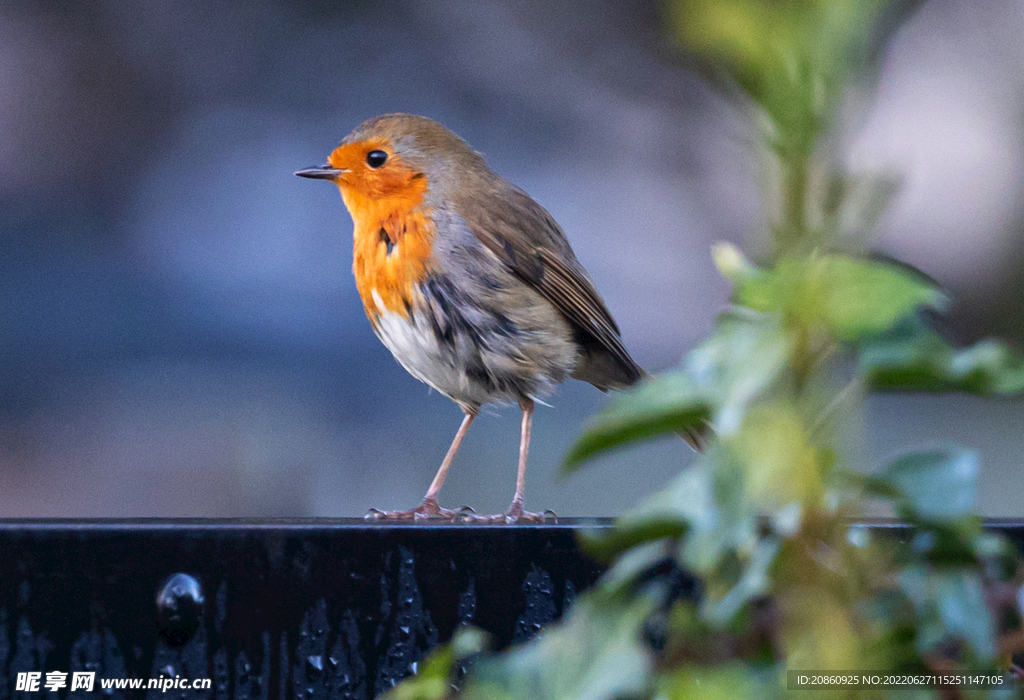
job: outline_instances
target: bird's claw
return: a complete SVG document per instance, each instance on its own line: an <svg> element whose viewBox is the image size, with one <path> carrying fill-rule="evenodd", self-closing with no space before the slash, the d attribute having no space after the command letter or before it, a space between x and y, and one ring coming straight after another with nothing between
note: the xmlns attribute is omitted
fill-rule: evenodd
<svg viewBox="0 0 1024 700"><path fill-rule="evenodd" d="M363 518L368 521L409 521L420 522L430 520L454 520L459 511L440 507L435 499L425 499L421 505L411 510L399 511L383 511L372 507Z"/></svg>
<svg viewBox="0 0 1024 700"><path fill-rule="evenodd" d="M403 511L387 511L371 508L363 518L368 521L409 521L418 522L444 520L460 524L504 524L557 522L557 515L551 509L538 513L523 510L521 503L514 503L506 513L479 515L472 507L464 506L454 510L440 507L436 501L425 500L423 504L414 509Z"/></svg>
<svg viewBox="0 0 1024 700"><path fill-rule="evenodd" d="M557 522L557 515L549 509L541 513L536 513L523 510L521 504L515 504L505 513L485 515L478 515L472 509L462 508L453 522L468 524L504 524Z"/></svg>

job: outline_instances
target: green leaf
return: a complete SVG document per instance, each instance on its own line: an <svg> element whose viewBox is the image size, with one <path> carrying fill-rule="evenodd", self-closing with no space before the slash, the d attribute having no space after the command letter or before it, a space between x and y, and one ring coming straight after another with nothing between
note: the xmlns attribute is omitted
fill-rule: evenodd
<svg viewBox="0 0 1024 700"><path fill-rule="evenodd" d="M691 520L701 517L715 507L711 494L708 471L701 466L709 457L701 456L695 465L679 474L665 487L619 517L611 530L581 534L581 543L587 552L598 559L607 559L633 546L661 539L682 537L689 529Z"/></svg>
<svg viewBox="0 0 1024 700"><path fill-rule="evenodd" d="M501 700L507 698L529 698L533 700L598 700L642 695L650 682L652 658L641 638L642 625L655 608L655 601L648 597L625 597L592 591L579 598L563 622L549 627L531 641L499 656L480 660L470 675L461 696L462 700Z"/></svg>
<svg viewBox="0 0 1024 700"><path fill-rule="evenodd" d="M869 386L881 390L925 391L934 392L960 391L982 396L1009 395L1024 392L1024 358L1014 353L1002 343L994 340L984 340L971 347L958 350L949 345L941 336L927 328L918 318L903 324L893 332L865 343L859 352L859 367Z"/></svg>
<svg viewBox="0 0 1024 700"><path fill-rule="evenodd" d="M691 51L709 61L737 84L773 118L785 135L811 137L827 111L839 106L838 91L852 70L864 67L870 41L876 34L873 28L881 2L877 0L841 0L782 2L762 2L747 0L676 0L668 4L669 25L678 41Z"/></svg>
<svg viewBox="0 0 1024 700"><path fill-rule="evenodd" d="M713 397L714 412L712 422L716 433L721 436L730 435L739 429L750 403L773 385L789 365L792 343L775 314L757 313L737 307L720 315L712 336L688 355L684 363L684 368L706 396Z"/></svg>
<svg viewBox="0 0 1024 700"><path fill-rule="evenodd" d="M661 539L682 537L687 529L686 522L671 516L653 515L646 518L633 520L617 521L615 526L609 530L595 531L580 531L579 538L581 546L586 553L598 561L608 561L621 553L638 546Z"/></svg>
<svg viewBox="0 0 1024 700"><path fill-rule="evenodd" d="M895 487L906 499L905 504L912 514L925 521L950 522L970 516L975 508L978 462L976 452L954 447L944 449L908 454L893 461L876 478Z"/></svg>
<svg viewBox="0 0 1024 700"><path fill-rule="evenodd" d="M899 573L898 580L900 587L912 601L918 619L917 650L923 657L951 639L959 639L968 643L979 661L992 661L995 656L994 627L990 612L985 600L985 592L980 577L976 572L958 569L950 570L937 570L922 566L910 566Z"/></svg>
<svg viewBox="0 0 1024 700"><path fill-rule="evenodd" d="M729 243L719 242L712 247L712 256L716 266L724 277L733 284L731 299L734 304L740 307L763 313L774 313L782 310L790 287L790 269L783 265L770 269L764 269L755 265L735 246Z"/></svg>
<svg viewBox="0 0 1024 700"><path fill-rule="evenodd" d="M770 591L769 573L781 548L781 540L776 537L767 537L758 541L744 568L743 572L736 584L722 597L715 599L708 593L701 602L701 607L706 619L715 626L722 626L732 621L748 602Z"/></svg>
<svg viewBox="0 0 1024 700"><path fill-rule="evenodd" d="M838 340L850 341L880 334L921 307L942 308L946 301L934 282L899 265L837 254L789 256L770 270L763 270L750 263L738 250L727 244L718 244L713 252L716 263L725 276L734 284L733 302L757 311L781 312L808 325L823 323Z"/></svg>
<svg viewBox="0 0 1024 700"><path fill-rule="evenodd" d="M691 50L710 59L720 66L756 100L762 98L764 77L763 72L768 63L773 46L766 39L772 36L775 30L784 30L788 28L768 12L768 7L759 3L743 2L673 2L668 5L670 22L677 38Z"/></svg>
<svg viewBox="0 0 1024 700"><path fill-rule="evenodd" d="M820 291L823 317L827 325L838 339L850 341L882 333L923 306L937 308L944 307L945 298L932 283L889 264L836 255L822 257L815 265L820 284L813 285Z"/></svg>
<svg viewBox="0 0 1024 700"><path fill-rule="evenodd" d="M688 665L661 675L658 681L659 692L656 697L668 700L734 700L770 698L775 695L780 684L777 672L770 668L758 674L757 668L735 661L730 663L714 666L702 666Z"/></svg>
<svg viewBox="0 0 1024 700"><path fill-rule="evenodd" d="M866 495L872 496L889 500L897 500L903 497L903 492L886 480L867 475L850 474L847 478L849 483L857 485L861 487Z"/></svg>
<svg viewBox="0 0 1024 700"><path fill-rule="evenodd" d="M483 650L487 645L487 634L477 628L465 628L458 631L450 642L432 651L423 663L418 673L404 680L382 696L379 700L445 700L452 696L452 682L454 667L457 662Z"/></svg>
<svg viewBox="0 0 1024 700"><path fill-rule="evenodd" d="M940 524L932 522L918 523L911 541L911 555L915 560L939 567L976 567L979 563L979 554L977 543L982 532L980 518L972 516L963 518L950 524ZM919 517L914 512L903 512L904 519L912 522Z"/></svg>
<svg viewBox="0 0 1024 700"><path fill-rule="evenodd" d="M739 307L719 316L714 333L708 340L689 354L682 370L655 377L612 399L606 409L596 416L570 450L564 461L563 471L570 473L586 460L603 451L671 432L701 431L710 416L716 433L727 434L738 429L749 403L774 382L788 365L791 342L775 315L755 313Z"/></svg>
<svg viewBox="0 0 1024 700"><path fill-rule="evenodd" d="M775 513L792 504L807 508L814 508L820 504L824 488L822 459L810 440L811 436L796 408L786 400L760 404L749 411L742 428L730 444L743 467L746 497L759 512Z"/></svg>
<svg viewBox="0 0 1024 700"><path fill-rule="evenodd" d="M684 372L676 371L646 380L630 391L615 396L606 408L592 420L587 428L572 447L564 460L563 471L570 474L583 462L600 452L667 433L698 429L709 416L708 404L703 394Z"/></svg>
<svg viewBox="0 0 1024 700"><path fill-rule="evenodd" d="M672 553L672 549L665 540L653 540L634 546L621 554L610 569L603 574L598 584L603 590L615 593L630 593L637 582L643 577L668 559Z"/></svg>
<svg viewBox="0 0 1024 700"><path fill-rule="evenodd" d="M756 266L733 244L726 242L718 242L711 247L713 260L720 273L734 285L732 299L734 303L756 311L769 312L780 310L779 276L772 271L765 270Z"/></svg>
<svg viewBox="0 0 1024 700"><path fill-rule="evenodd" d="M691 470L690 488L677 496L676 502L681 512L685 509L690 528L681 546L680 556L682 565L698 576L707 576L715 573L723 561L731 556L746 557L757 545L759 528L757 508L748 499L745 476L745 466L728 446L718 443ZM726 585L731 586L734 581L729 580Z"/></svg>

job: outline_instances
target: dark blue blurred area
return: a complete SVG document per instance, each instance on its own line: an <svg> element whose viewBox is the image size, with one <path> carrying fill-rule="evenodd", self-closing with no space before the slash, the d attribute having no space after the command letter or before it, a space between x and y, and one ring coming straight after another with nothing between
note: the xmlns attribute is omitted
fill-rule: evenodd
<svg viewBox="0 0 1024 700"><path fill-rule="evenodd" d="M755 167L743 118L682 66L661 31L657 5L599 0L553 5L537 0L226 2L38 2L0 5L0 516L359 515L371 508L411 507L421 497L460 420L458 408L406 375L369 331L351 279L351 223L335 188L293 177L294 170L318 163L361 120L383 112L412 111L442 121L485 154L492 167L530 192L556 216L611 307L637 360L654 371L671 366L708 331L728 292L710 265L709 243L722 238L743 241L761 218ZM881 246L935 274L963 301L951 323L964 340L988 331L1024 338L1017 322L1024 298L1020 259L1022 55L1013 28L1024 28L1024 18L1012 2L948 2L926 3L897 38L874 100L850 136L855 162L905 173L905 199L883 223ZM587 418L607 400L590 387L571 382L537 412L526 506L571 516L616 514L659 486L691 458L681 441L666 441L602 460L570 480L557 478L558 461ZM903 445L950 439L980 447L990 470L981 491L987 514L1021 514L1012 489L1023 441L1018 405L888 398L875 402L865 422L867 466ZM505 508L514 484L519 412L498 409L475 424L453 469L441 501L491 511Z"/></svg>

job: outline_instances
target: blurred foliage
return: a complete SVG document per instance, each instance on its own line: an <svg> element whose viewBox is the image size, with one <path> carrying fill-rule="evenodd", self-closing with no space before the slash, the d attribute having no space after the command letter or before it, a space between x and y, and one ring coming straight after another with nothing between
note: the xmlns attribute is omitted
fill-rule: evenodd
<svg viewBox="0 0 1024 700"><path fill-rule="evenodd" d="M990 339L983 340L968 348L956 349L918 317L906 320L878 337L867 339L860 345L858 357L861 372L871 386L878 389L928 391L959 391L984 396L1013 395L1024 391L1024 359L1014 353L1002 342Z"/></svg>
<svg viewBox="0 0 1024 700"><path fill-rule="evenodd" d="M666 433L712 428L705 451L665 489L621 517L612 530L585 538L584 546L611 566L597 586L581 597L564 620L520 647L479 659L464 679L456 679L459 640L435 654L421 676L391 692L390 698L664 699L781 697L788 694L786 670L918 673L1007 669L1023 638L1018 603L1019 565L1007 542L984 531L975 512L976 453L953 446L905 455L867 476L850 468L851 428L863 394L871 390L967 391L983 395L1011 394L1024 390L1024 362L999 342L984 341L968 349L953 348L926 324L925 315L942 311L947 301L931 279L896 262L871 259L859 248L893 182L844 171L829 149L848 86L868 72L885 5L879 0L680 0L670 6L671 27L683 46L708 62L744 98L763 129L764 152L772 163L770 243L757 263L726 242L713 248L714 263L733 286L732 306L720 315L711 336L687 356L681 367L614 398L570 450L565 467L572 471L597 454ZM827 691L830 697L938 697L934 688L855 688ZM1012 697L1013 688L945 688L943 697ZM901 519L890 533L855 524L883 508Z"/></svg>

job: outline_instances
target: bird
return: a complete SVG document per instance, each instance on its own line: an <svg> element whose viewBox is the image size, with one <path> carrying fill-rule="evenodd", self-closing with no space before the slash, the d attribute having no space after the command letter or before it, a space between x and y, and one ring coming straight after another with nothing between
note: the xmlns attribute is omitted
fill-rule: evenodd
<svg viewBox="0 0 1024 700"><path fill-rule="evenodd" d="M336 183L353 222L353 274L363 308L376 335L410 374L455 402L465 415L419 507L402 511L371 510L368 516L384 520L445 519L487 523L544 522L546 514L524 511L525 474L535 403L568 378L585 381L604 391L629 388L647 376L625 347L618 325L552 215L521 189L499 175L459 136L428 117L396 113L373 117L358 125L330 154L325 165L298 170L294 175ZM439 506L438 495L465 434L484 404L518 404L522 414L516 485L512 501L506 513L479 516L470 508L452 510Z"/></svg>

